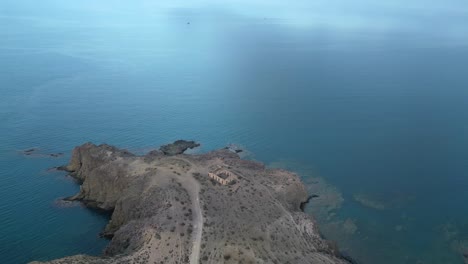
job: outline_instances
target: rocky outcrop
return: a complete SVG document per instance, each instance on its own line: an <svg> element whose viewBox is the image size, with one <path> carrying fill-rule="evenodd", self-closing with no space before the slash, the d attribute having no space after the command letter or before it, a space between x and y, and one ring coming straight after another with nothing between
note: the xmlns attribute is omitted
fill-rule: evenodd
<svg viewBox="0 0 468 264"><path fill-rule="evenodd" d="M260 263L348 263L331 244L320 237L316 222L301 210L301 204L308 200L308 195L304 186L296 174L280 169L268 169L261 163L240 159L237 153L225 149L197 155L173 154L181 150L173 151L174 146L161 148L165 155L152 152L143 156L138 156L111 146L87 143L74 149L70 163L63 168L82 183L79 193L68 199L83 201L86 205L112 212L112 217L103 233L112 239L101 258L81 255L55 260L48 263ZM227 185L222 185L210 179L207 173L222 166L237 176L236 180Z"/></svg>
<svg viewBox="0 0 468 264"><path fill-rule="evenodd" d="M166 145L160 146L160 150L166 155L172 156L184 153L187 149L192 149L197 147L201 145L193 141L178 140L173 143Z"/></svg>

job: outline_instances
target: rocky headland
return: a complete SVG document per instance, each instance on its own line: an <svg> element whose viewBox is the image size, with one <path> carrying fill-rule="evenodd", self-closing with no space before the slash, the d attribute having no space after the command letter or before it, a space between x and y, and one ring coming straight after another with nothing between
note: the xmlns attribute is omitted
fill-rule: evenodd
<svg viewBox="0 0 468 264"><path fill-rule="evenodd" d="M67 257L47 263L236 263L312 263L317 264L348 263L333 245L321 237L316 223L311 216L302 212L301 207L309 198L306 188L296 174L280 169L268 169L261 163L241 159L235 151L223 149L203 154L182 154L186 149L196 147L198 143L187 141L177 141L158 150L139 156L106 144L98 145L88 143L75 148L69 164L62 167L81 183L80 192L67 200L83 202L86 206L112 212L111 218L102 235L112 238L102 257L80 255Z"/></svg>

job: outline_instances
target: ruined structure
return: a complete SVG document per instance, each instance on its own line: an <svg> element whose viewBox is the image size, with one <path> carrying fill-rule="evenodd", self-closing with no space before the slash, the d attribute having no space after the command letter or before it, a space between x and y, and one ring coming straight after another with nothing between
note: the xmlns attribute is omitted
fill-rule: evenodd
<svg viewBox="0 0 468 264"><path fill-rule="evenodd" d="M223 168L219 168L214 171L207 174L212 179L218 182L223 185L227 185L228 184L237 178L235 174Z"/></svg>

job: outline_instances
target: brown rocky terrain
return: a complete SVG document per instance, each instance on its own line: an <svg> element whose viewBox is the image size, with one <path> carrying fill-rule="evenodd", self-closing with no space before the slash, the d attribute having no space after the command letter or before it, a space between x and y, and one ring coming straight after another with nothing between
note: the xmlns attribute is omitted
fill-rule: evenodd
<svg viewBox="0 0 468 264"><path fill-rule="evenodd" d="M250 263L325 263L348 263L333 246L320 236L317 225L311 217L301 211L301 205L309 199L305 187L297 175L281 169L268 169L261 163L240 159L236 151L225 149L197 155L178 154L171 150L179 148L173 145L139 156L112 146L87 143L74 149L70 163L62 168L82 183L79 193L67 199L81 201L89 207L112 211L112 217L102 234L112 239L102 257L79 255L51 261L47 263ZM208 173L221 167L233 173L237 179L224 186L208 177ZM194 142L177 141L184 144L182 150L194 146Z"/></svg>

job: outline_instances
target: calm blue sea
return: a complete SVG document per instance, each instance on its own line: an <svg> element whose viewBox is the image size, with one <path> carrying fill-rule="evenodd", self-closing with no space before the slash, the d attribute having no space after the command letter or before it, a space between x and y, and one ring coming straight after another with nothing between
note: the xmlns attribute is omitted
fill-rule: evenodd
<svg viewBox="0 0 468 264"><path fill-rule="evenodd" d="M332 221L352 219L358 229L353 235L332 232L323 234L334 240L352 256L363 263L393 264L398 263L463 264L460 251L468 247L468 41L459 34L460 25L468 23L467 5L462 3L452 8L427 8L426 2L412 1L413 8L383 7L370 5L373 9L364 8L368 1L362 0L348 12L338 1L328 2L336 6L317 5L309 6L304 1L295 9L282 7L275 0L267 9L245 2L243 7L230 0L226 5L201 3L156 5L150 1L45 1L5 0L0 3L0 261L6 264L24 263L34 260L46 260L79 253L99 255L108 242L98 236L108 220L106 216L78 206L62 206L56 199L75 194L80 188L62 172L47 172L48 168L67 163L73 147L88 141L113 144L140 153L177 139L193 139L202 143L201 151L207 151L233 143L243 146L251 152L253 158L266 163L283 162L296 171L313 171L301 177L322 177L342 193L345 202ZM364 194L386 205L384 211L370 208L353 201L353 194ZM19 151L35 147L41 154L64 152L64 157L23 156ZM314 13L315 7L324 12Z"/></svg>

